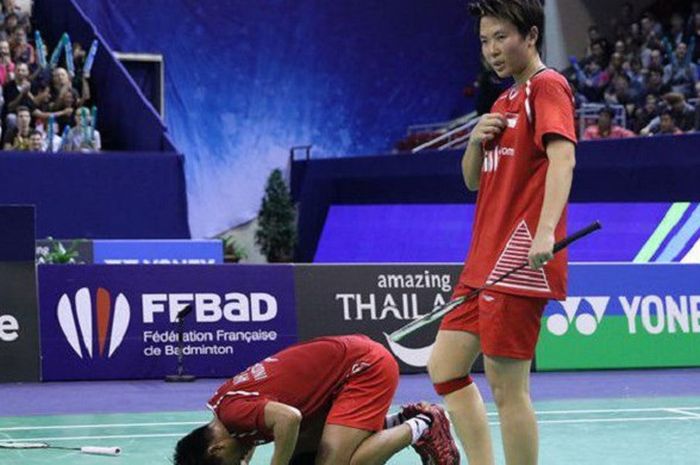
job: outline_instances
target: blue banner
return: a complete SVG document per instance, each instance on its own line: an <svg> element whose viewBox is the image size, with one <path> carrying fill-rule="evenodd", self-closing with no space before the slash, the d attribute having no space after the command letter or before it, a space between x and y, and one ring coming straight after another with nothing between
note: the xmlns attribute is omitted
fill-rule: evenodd
<svg viewBox="0 0 700 465"><path fill-rule="evenodd" d="M125 264L129 265L144 264L158 264L162 265L177 264L223 264L223 245L221 240L94 240L94 264Z"/></svg>
<svg viewBox="0 0 700 465"><path fill-rule="evenodd" d="M184 320L184 356L186 372L207 377L228 377L255 362L292 344L297 341L292 266L217 265L213 266L161 266L155 273L153 267L133 265L114 266L98 265L79 266L43 266L39 268L42 373L44 381L159 378L176 372L177 340L176 315L190 303L194 309Z"/></svg>

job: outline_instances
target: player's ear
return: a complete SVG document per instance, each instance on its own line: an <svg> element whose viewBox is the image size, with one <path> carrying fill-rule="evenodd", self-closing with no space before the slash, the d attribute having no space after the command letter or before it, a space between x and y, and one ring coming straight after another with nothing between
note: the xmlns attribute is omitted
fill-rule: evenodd
<svg viewBox="0 0 700 465"><path fill-rule="evenodd" d="M529 31L527 36L526 39L529 45L536 46L540 33L540 32L537 26L532 26Z"/></svg>

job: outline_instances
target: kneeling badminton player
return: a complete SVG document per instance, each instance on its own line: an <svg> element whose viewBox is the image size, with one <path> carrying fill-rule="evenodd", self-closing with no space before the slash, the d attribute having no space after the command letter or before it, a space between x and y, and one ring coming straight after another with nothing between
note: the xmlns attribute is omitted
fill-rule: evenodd
<svg viewBox="0 0 700 465"><path fill-rule="evenodd" d="M292 346L255 364L223 384L209 401L208 406L215 415L211 422L194 430L177 443L174 458L175 465L243 465L249 462L257 444L274 442L271 465L319 465L382 464L403 448L412 445L425 464L442 465L455 465L459 463L459 454L450 432L449 422L441 407L425 403L407 404L398 413L387 416L398 382L398 367L392 355L381 345L362 335L319 338Z"/></svg>

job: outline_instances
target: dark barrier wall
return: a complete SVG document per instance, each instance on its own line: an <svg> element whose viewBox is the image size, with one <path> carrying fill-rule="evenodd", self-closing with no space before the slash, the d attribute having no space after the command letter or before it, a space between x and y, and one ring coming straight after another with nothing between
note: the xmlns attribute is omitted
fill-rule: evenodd
<svg viewBox="0 0 700 465"><path fill-rule="evenodd" d="M98 126L105 147L116 150L159 151L175 151L174 147L166 134L166 130L157 113L142 95L124 68L112 55L111 50L86 17L81 13L72 0L36 0L34 6L34 18L47 46L52 51L63 33L68 31L72 40L80 42L87 50L93 39L97 38L100 42L100 49L96 57L90 80L98 110Z"/></svg>
<svg viewBox="0 0 700 465"><path fill-rule="evenodd" d="M34 208L30 206L0 206L0 382L15 381L39 381L39 335L36 276L34 258Z"/></svg>
<svg viewBox="0 0 700 465"><path fill-rule="evenodd" d="M164 239L189 238L184 174L182 157L174 153L135 153L67 154L54 155L22 152L3 152L0 158L0 204L36 204L36 225L37 237L75 238Z"/></svg>
<svg viewBox="0 0 700 465"><path fill-rule="evenodd" d="M299 205L299 243L296 257L298 261L312 261L329 207L333 204L410 204L433 203L474 203L476 196L464 187L460 169L461 151L435 153L431 152L414 155L391 155L345 159L297 161L292 164L292 194ZM696 150L700 142L700 133L681 136L674 136L580 143L577 150L577 163L570 201L575 202L619 202L700 201L700 159Z"/></svg>

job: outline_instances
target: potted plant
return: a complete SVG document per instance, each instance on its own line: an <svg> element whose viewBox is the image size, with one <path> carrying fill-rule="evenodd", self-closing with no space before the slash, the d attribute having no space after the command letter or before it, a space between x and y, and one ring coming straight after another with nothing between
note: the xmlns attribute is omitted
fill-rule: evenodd
<svg viewBox="0 0 700 465"><path fill-rule="evenodd" d="M275 169L268 178L262 203L258 216L258 228L256 232L256 242L260 247L262 252L270 263L292 261L296 239L296 211L288 188L279 169Z"/></svg>
<svg viewBox="0 0 700 465"><path fill-rule="evenodd" d="M50 242L49 248L43 248L38 251L37 262L39 264L74 264L83 263L77 259L79 259L79 253L77 249L80 241L75 240L67 250L62 242L49 236L47 238Z"/></svg>
<svg viewBox="0 0 700 465"><path fill-rule="evenodd" d="M240 245L231 234L227 235L222 238L224 250L224 262L236 263L243 259L245 259L248 257L245 248Z"/></svg>

